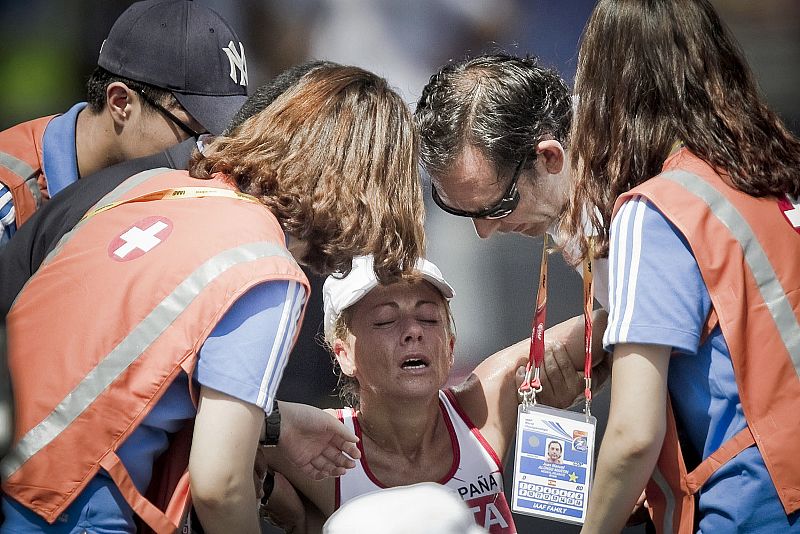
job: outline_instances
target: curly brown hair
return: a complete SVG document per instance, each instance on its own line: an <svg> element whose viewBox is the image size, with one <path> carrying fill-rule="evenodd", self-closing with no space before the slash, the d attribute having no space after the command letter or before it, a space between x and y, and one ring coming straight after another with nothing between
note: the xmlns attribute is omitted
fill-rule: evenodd
<svg viewBox="0 0 800 534"><path fill-rule="evenodd" d="M349 270L353 256L372 254L375 258L375 270L381 281L391 281L404 272L409 272L424 251L424 212L417 161L418 141L410 112L400 96L390 88L386 80L360 68L349 66L325 65L309 72L261 112L246 120L228 136L220 136L209 145L205 155L196 155L190 166L190 174L197 178L207 178L216 173L224 174L245 193L255 196L271 210L287 233L307 244L306 251L298 261L320 274Z"/></svg>
<svg viewBox="0 0 800 534"><path fill-rule="evenodd" d="M575 176L566 226L567 233L581 236L584 214L588 214L598 235L593 238L597 255L607 255L611 215L617 196L659 174L674 142L682 141L690 151L716 169L734 188L756 197L800 194L800 143L764 103L742 52L707 0L600 0L587 25L580 50L575 89L579 99L573 123L571 160ZM581 240L581 253L585 256L589 246L585 235Z"/></svg>

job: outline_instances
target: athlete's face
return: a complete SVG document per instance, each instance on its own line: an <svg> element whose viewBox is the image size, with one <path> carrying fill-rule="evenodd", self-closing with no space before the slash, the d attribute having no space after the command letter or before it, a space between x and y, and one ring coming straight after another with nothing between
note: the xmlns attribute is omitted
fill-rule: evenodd
<svg viewBox="0 0 800 534"><path fill-rule="evenodd" d="M434 395L445 384L453 362L454 337L449 333L447 312L442 294L425 280L409 282L404 281L385 286L378 286L352 307L349 338L335 345L334 349L344 372L355 377L359 382L362 399L370 395L391 395L403 398Z"/></svg>

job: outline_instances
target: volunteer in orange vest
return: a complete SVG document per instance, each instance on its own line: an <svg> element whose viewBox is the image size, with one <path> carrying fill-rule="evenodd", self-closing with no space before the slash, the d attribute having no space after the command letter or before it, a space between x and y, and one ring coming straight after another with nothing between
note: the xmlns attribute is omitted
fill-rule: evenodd
<svg viewBox="0 0 800 534"><path fill-rule="evenodd" d="M659 532L750 533L800 532L800 463L796 458L800 436L800 220L797 216L800 191L800 144L763 101L742 53L708 0L600 0L587 25L580 50L576 87L578 101L572 136L572 154L577 174L570 214L571 230L582 228L581 214L598 207L602 215L593 219L597 237L582 244L609 258L609 323L603 343L613 352L611 406L583 532L619 532L646 484L653 519Z"/></svg>
<svg viewBox="0 0 800 534"><path fill-rule="evenodd" d="M390 284L380 284L373 271L373 258L360 256L353 261L353 269L344 277L335 273L327 278L323 288L325 338L337 362L340 396L346 408L330 411L359 436L360 462L339 478L314 481L293 467L279 451L266 454L266 460L279 474L267 510L273 520L288 531L315 532L321 520L360 496L386 488L432 481L444 485L466 502L476 524L493 534L508 534L517 532L504 491L503 473L506 456L516 428L519 386L523 379L530 348L530 338L497 353L482 361L462 384L446 387L454 361L455 329L449 303L455 292L434 263L423 259L417 262L415 276ZM574 371L573 362L563 343L573 329L567 322L547 330L550 342L542 371L543 391L538 401L554 406L569 407L577 394L563 385L570 384ZM306 506L293 507L299 503L289 483L305 498Z"/></svg>
<svg viewBox="0 0 800 534"><path fill-rule="evenodd" d="M244 47L228 23L215 12L199 3L186 0L146 0L132 5L117 19L100 49L97 67L87 82L87 101L76 104L64 114L47 116L17 125L0 133L0 247L47 200L78 179L120 162L156 153L190 137L199 137L202 133L220 134L246 99L248 78Z"/></svg>
<svg viewBox="0 0 800 534"><path fill-rule="evenodd" d="M275 392L301 322L309 285L297 262L321 273L348 269L353 255L374 253L378 275L389 281L415 262L423 247L423 208L416 158L416 138L409 110L385 80L359 68L328 65L310 71L263 111L246 120L228 136L220 136L192 161L189 172L160 169L139 173L122 184L66 237L56 255L31 278L8 314L10 367L17 403L17 425L12 451L2 460L4 532L136 532L136 516L156 533L174 532L181 519L189 489L186 477L163 479L153 471L166 453L172 473L188 463L193 503L206 532L260 533L253 470L258 440L281 445L306 474L316 477L339 474L352 463L341 451L358 456L350 435L328 414L306 417L299 407L285 404L291 424L282 429L272 417Z"/></svg>

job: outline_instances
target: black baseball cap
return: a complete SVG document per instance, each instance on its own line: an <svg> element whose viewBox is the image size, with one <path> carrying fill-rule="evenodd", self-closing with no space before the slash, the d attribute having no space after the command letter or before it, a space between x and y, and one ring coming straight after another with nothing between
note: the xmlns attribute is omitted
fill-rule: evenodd
<svg viewBox="0 0 800 534"><path fill-rule="evenodd" d="M247 71L244 47L229 24L213 10L188 0L145 0L133 4L118 17L101 48L97 65L113 74L169 90L189 114L212 134L219 135L247 98Z"/></svg>

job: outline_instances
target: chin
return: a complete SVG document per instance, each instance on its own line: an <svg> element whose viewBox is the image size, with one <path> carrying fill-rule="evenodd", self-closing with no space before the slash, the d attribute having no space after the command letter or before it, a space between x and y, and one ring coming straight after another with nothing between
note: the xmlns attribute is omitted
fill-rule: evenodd
<svg viewBox="0 0 800 534"><path fill-rule="evenodd" d="M438 392L440 388L438 385L430 382L421 383L421 382L407 382L403 383L398 383L398 390L396 394L398 397L410 400L425 400L438 397Z"/></svg>

